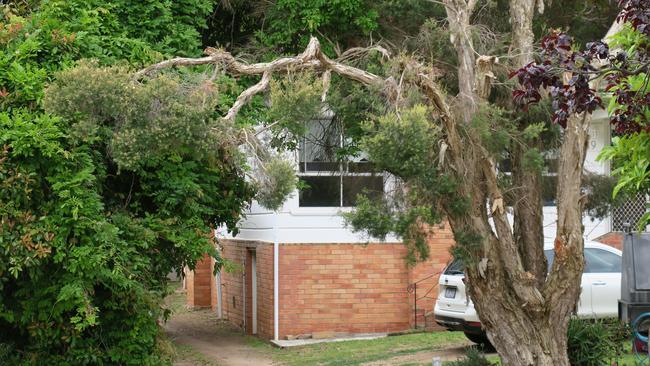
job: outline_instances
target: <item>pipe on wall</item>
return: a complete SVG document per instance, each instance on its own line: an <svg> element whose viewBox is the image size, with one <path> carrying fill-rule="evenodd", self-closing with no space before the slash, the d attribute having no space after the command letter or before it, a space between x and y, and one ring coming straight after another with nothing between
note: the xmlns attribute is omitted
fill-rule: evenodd
<svg viewBox="0 0 650 366"><path fill-rule="evenodd" d="M279 340L279 254L278 231L278 214L277 210L274 214L273 225L273 235L274 239L273 246L273 261L274 295L274 306L273 310L274 314L274 340Z"/></svg>

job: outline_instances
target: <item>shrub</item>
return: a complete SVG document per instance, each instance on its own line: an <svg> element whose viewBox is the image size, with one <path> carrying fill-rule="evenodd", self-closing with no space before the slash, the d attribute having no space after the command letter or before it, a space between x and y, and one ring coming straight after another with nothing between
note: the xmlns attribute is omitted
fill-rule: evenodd
<svg viewBox="0 0 650 366"><path fill-rule="evenodd" d="M625 340L629 339L629 329L617 320L601 320L571 319L568 330L568 354L571 365L578 366L595 366L608 365L622 355Z"/></svg>

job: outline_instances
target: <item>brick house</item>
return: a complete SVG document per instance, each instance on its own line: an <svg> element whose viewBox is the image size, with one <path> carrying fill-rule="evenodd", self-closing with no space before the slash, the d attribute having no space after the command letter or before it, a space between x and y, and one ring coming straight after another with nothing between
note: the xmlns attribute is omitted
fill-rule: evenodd
<svg viewBox="0 0 650 366"><path fill-rule="evenodd" d="M326 152L343 145L346 140L325 120L314 122L295 155L296 168L300 177L310 188L291 197L277 213L271 212L254 203L240 225L240 234L235 238L217 232L222 256L240 265L241 271L212 275L212 261L207 258L198 265L194 273L187 273L188 306L210 307L225 319L249 333L268 339L284 339L302 336L325 337L354 333L396 332L432 324L426 315L433 310L437 294L438 275L450 259L449 249L453 244L453 236L446 224L436 228L429 240L430 260L408 268L404 259L407 250L396 237L383 242L351 232L345 225L340 213L352 209L356 195L364 189L380 194L391 189L392 182L390 177L372 172L371 164L362 157L343 163L330 159ZM610 140L610 129L605 114L595 117L590 132L592 137L585 164L586 169L601 174L609 173L609 164L595 161L597 154ZM585 239L594 240L612 231L612 217L597 221L585 216ZM552 240L555 236L556 211L553 200L549 199L544 210L545 240ZM608 235L603 240L616 245L616 236ZM553 173L547 173L544 179L554 179Z"/></svg>

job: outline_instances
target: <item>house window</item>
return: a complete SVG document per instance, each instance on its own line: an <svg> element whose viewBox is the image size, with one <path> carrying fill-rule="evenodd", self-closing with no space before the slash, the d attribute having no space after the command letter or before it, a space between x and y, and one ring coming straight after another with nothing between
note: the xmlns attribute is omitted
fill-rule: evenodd
<svg viewBox="0 0 650 366"><path fill-rule="evenodd" d="M383 175L375 171L372 164L363 155L353 158L341 157L340 152L347 144L340 125L331 119L311 120L307 125L307 131L299 146L299 177L306 187L301 190L299 196L299 207L348 207L355 206L357 195L363 193L373 196L378 196L383 193L384 183Z"/></svg>

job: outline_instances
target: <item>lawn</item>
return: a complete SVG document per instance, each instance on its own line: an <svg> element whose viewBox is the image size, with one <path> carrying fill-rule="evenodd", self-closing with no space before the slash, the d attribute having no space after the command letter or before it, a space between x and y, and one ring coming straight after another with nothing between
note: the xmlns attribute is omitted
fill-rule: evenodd
<svg viewBox="0 0 650 366"><path fill-rule="evenodd" d="M334 366L351 366L403 356L415 354L421 352L429 352L467 345L469 342L461 332L435 332L431 333L422 333L387 337L373 340L365 340L325 343L282 349L271 349L274 361L286 366L311 365ZM263 342L251 339L250 344L256 347L271 347ZM420 363L405 363L403 365L417 365Z"/></svg>
<svg viewBox="0 0 650 366"><path fill-rule="evenodd" d="M269 344L254 337L249 338L249 345L259 348L263 348L272 355L274 361L279 364L288 366L309 365L334 366L350 366L361 365L379 360L382 365L403 366L430 366L432 360L412 362L408 361L400 362L401 356L415 355L421 353L427 353L431 354L437 350L444 350L470 344L461 332L432 332L388 337L372 340L347 341L343 342L325 343L282 349L273 348ZM618 362L618 366L650 365L650 363L636 364L634 355L629 354L624 356ZM495 365L499 365L499 357L495 354L489 354L486 358ZM444 366L450 362L443 362Z"/></svg>

